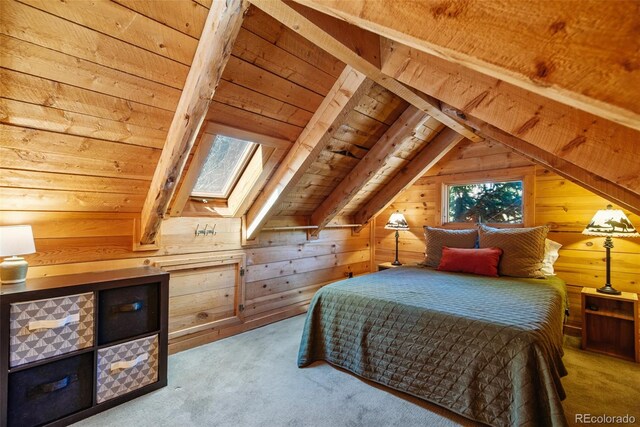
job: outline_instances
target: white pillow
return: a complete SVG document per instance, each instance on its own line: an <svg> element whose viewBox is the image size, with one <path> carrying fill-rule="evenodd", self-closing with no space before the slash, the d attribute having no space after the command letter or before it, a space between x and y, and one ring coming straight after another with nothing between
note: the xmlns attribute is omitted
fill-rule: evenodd
<svg viewBox="0 0 640 427"><path fill-rule="evenodd" d="M541 271L546 275L555 275L553 266L559 256L559 249L563 246L559 243L549 239L545 239L545 249L543 261L543 265Z"/></svg>

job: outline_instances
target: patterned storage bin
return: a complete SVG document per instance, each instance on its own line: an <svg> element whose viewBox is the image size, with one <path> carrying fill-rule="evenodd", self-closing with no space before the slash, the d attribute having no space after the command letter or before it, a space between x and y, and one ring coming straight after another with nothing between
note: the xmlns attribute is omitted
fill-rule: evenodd
<svg viewBox="0 0 640 427"><path fill-rule="evenodd" d="M94 338L94 296L92 292L83 294L12 304L10 310L10 366L13 367L92 346Z"/></svg>
<svg viewBox="0 0 640 427"><path fill-rule="evenodd" d="M158 335L143 338L106 348L98 351L97 403L101 403L158 381Z"/></svg>

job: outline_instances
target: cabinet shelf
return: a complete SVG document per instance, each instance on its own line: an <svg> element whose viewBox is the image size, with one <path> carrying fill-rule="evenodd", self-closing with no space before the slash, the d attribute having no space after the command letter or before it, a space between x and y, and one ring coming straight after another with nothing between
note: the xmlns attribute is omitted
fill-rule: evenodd
<svg viewBox="0 0 640 427"><path fill-rule="evenodd" d="M633 315L627 314L623 312L608 311L602 310L597 310L585 309L585 313L587 314L601 316L609 317L623 320L634 321Z"/></svg>
<svg viewBox="0 0 640 427"><path fill-rule="evenodd" d="M50 427L65 426L165 386L167 382L169 274L157 268L142 267L128 269L33 279L20 286L0 288L0 427L44 425ZM61 326L29 330L29 322L71 318L75 318ZM131 359L128 354L137 354L137 358ZM30 398L30 394L37 395L37 399ZM121 369L109 369L115 365Z"/></svg>
<svg viewBox="0 0 640 427"><path fill-rule="evenodd" d="M581 292L583 325L582 326L582 348L591 351L633 361L640 362L640 334L638 316L638 294L624 292L620 295L613 295L598 293L595 289L584 287Z"/></svg>

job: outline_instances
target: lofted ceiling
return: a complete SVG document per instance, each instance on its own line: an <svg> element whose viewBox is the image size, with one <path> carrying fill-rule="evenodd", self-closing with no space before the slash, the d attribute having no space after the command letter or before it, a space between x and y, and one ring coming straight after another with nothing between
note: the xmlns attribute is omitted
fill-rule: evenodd
<svg viewBox="0 0 640 427"><path fill-rule="evenodd" d="M301 0L295 3L270 0L243 1L189 0L179 2L114 0L83 1L3 0L0 21L0 194L3 210L24 211L105 212L141 217L143 243L151 243L165 214L247 216L247 238L254 238L271 217L301 217L318 231L333 223L364 224L392 202L396 194L424 174L438 174L432 167L444 156L455 156L457 143L488 139L497 151L509 150L537 162L640 215L639 72L637 2L588 2L572 15L563 1L548 2L533 21L512 6L473 1L449 6L400 2ZM220 133L264 143L264 162L242 182L242 193L217 210L189 200L190 189L212 136ZM439 31L424 31L411 20L419 15ZM480 28L493 26L497 15L510 22L492 32ZM612 22L601 22L600 13Z"/></svg>

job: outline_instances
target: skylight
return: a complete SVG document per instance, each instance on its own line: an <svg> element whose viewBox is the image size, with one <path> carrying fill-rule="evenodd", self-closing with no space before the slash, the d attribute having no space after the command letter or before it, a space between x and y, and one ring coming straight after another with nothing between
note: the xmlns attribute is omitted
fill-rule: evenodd
<svg viewBox="0 0 640 427"><path fill-rule="evenodd" d="M192 196L226 199L233 188L255 149L258 145L252 142L219 135L217 135L212 145L192 192Z"/></svg>

